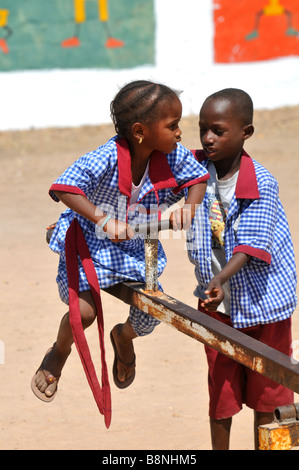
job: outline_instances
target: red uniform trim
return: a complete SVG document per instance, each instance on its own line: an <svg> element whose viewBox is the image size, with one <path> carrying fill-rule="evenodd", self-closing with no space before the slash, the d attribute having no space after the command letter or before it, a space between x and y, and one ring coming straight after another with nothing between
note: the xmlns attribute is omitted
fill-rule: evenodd
<svg viewBox="0 0 299 470"><path fill-rule="evenodd" d="M269 264L271 264L271 255L267 252L264 250L245 245L240 245L236 247L235 247L233 251L233 255L234 254L238 252L244 253L250 256L258 258L264 261Z"/></svg>
<svg viewBox="0 0 299 470"><path fill-rule="evenodd" d="M66 235L65 246L66 261L69 289L69 308L70 322L75 343L90 386L99 410L104 417L106 427L109 428L111 421L111 395L107 367L105 358L104 335L104 324L100 290L97 276L85 238L77 219L74 219L69 228ZM96 307L97 313L97 320L99 335L101 353L102 371L102 390L97 377L90 352L82 325L81 316L79 305L79 282L78 255L79 255L85 272Z"/></svg>
<svg viewBox="0 0 299 470"><path fill-rule="evenodd" d="M55 195L54 191L59 191L82 195L86 197L86 194L82 190L75 186L69 185L57 184L53 184L50 188L49 193L53 200L54 200L57 202L59 202L59 198Z"/></svg>
<svg viewBox="0 0 299 470"><path fill-rule="evenodd" d="M260 196L259 193L256 175L254 165L252 160L250 156L243 150L241 158L240 168L235 191L236 198L243 199L259 199ZM196 159L200 162L207 159L203 150L191 150Z"/></svg>
<svg viewBox="0 0 299 470"><path fill-rule="evenodd" d="M182 189L187 188L196 184L202 183L206 181L211 178L210 177L209 174L207 174L203 176L194 180L189 181L186 183L177 187L178 188L174 188L173 193L176 194L182 190Z"/></svg>

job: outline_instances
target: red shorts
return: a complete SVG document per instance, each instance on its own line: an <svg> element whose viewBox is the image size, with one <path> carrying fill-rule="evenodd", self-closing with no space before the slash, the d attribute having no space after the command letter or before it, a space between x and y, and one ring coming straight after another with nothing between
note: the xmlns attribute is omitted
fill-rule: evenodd
<svg viewBox="0 0 299 470"><path fill-rule="evenodd" d="M250 408L256 411L265 412L272 412L276 407L292 404L294 400L294 395L292 391L281 385L276 383L256 372L249 369L226 356L207 346L205 347L208 363L208 380L210 401L209 410L209 416L214 419L221 419L231 417L240 411L243 403ZM241 329L238 330L289 356L292 354L291 323L291 318L274 323ZM218 320L231 326L230 317L219 313L210 312L209 315Z"/></svg>

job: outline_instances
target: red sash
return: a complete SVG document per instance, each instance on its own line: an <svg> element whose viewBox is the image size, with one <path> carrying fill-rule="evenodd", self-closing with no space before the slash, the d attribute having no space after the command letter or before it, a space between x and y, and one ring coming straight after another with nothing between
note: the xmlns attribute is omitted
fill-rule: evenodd
<svg viewBox="0 0 299 470"><path fill-rule="evenodd" d="M104 338L104 325L100 289L97 276L85 238L77 219L74 219L69 228L66 235L65 244L66 261L69 289L69 310L70 322L74 339L87 379L100 412L104 417L106 427L109 428L111 421L111 394L105 357ZM102 373L102 390L99 383L84 332L82 324L79 303L79 278L78 255L79 255L84 269L97 310L97 320L101 353Z"/></svg>

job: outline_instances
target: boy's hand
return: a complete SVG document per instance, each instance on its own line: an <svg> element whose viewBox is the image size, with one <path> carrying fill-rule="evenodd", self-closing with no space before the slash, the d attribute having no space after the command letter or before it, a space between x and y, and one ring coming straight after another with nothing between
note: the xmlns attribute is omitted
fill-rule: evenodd
<svg viewBox="0 0 299 470"><path fill-rule="evenodd" d="M205 293L208 297L209 298L203 300L201 307L202 307L209 311L216 311L221 302L223 301L224 297L224 292L221 283L216 279L218 278L214 277L209 284L207 289Z"/></svg>
<svg viewBox="0 0 299 470"><path fill-rule="evenodd" d="M189 229L191 225L192 219L194 215L191 209L190 205L186 205L182 208L176 209L175 211L171 213L170 217L170 221L172 228L174 231L181 230L187 230Z"/></svg>
<svg viewBox="0 0 299 470"><path fill-rule="evenodd" d="M231 258L220 273L211 280L207 287L205 293L208 297L208 299L205 299L201 305L204 308L209 311L215 311L224 298L224 292L222 286L226 282L234 275L241 270L244 265L250 260L250 256L245 253L237 252Z"/></svg>

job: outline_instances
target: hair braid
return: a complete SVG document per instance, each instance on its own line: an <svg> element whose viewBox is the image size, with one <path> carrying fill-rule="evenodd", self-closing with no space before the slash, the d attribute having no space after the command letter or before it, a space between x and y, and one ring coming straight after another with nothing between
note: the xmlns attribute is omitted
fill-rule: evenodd
<svg viewBox="0 0 299 470"><path fill-rule="evenodd" d="M131 132L132 125L136 122L141 121L147 124L154 121L157 117L156 109L159 103L169 97L179 96L175 91L164 85L142 80L129 83L119 91L110 105L111 118L115 127L116 133L125 137L129 137Z"/></svg>

